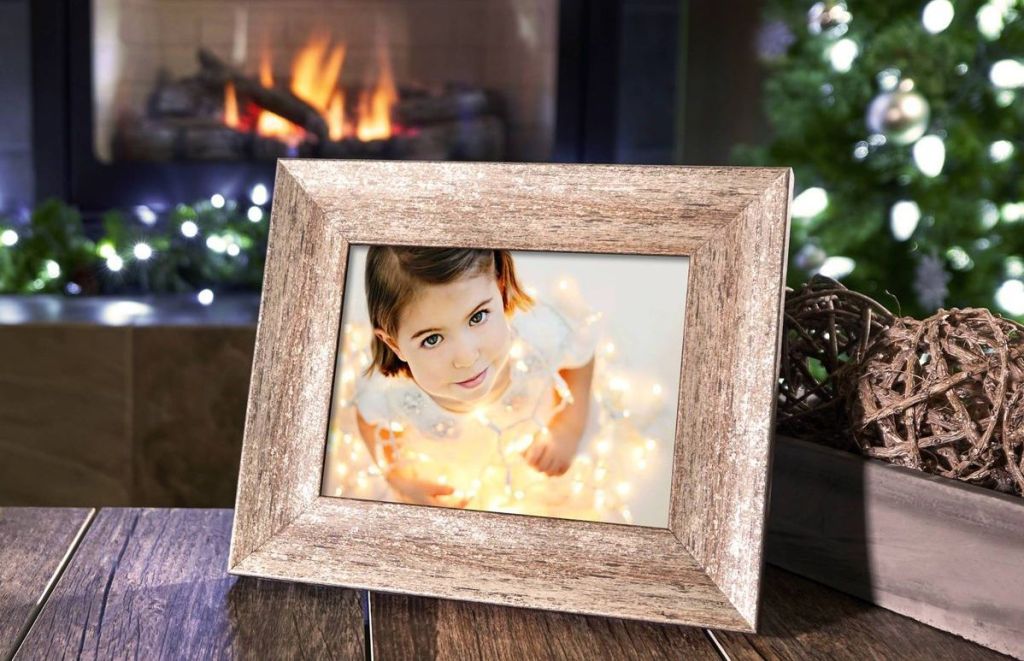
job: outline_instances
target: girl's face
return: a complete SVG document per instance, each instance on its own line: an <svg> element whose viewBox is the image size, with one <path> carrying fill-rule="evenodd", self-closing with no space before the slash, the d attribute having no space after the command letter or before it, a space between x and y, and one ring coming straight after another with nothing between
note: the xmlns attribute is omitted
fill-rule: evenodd
<svg viewBox="0 0 1024 661"><path fill-rule="evenodd" d="M379 330L375 333L408 365L417 384L442 406L454 410L466 410L484 401L487 396L507 383L509 354L512 339L509 321L504 313L501 293L494 275L488 272L464 277L443 285L424 285L410 304L402 310L396 339Z"/></svg>

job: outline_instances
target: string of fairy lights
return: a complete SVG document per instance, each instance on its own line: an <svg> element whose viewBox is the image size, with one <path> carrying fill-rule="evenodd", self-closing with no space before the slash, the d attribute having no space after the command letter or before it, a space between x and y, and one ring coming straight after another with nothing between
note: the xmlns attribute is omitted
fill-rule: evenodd
<svg viewBox="0 0 1024 661"><path fill-rule="evenodd" d="M192 204L178 204L168 208L155 205L138 205L128 211L112 211L104 214L98 226L99 236L90 239L80 214L73 208L53 200L41 204L25 221L19 223L0 217L0 293L61 293L65 295L191 293L201 305L212 305L217 291L252 291L260 289L266 245L270 192L266 184L254 183L243 197L234 200L219 192Z"/></svg>

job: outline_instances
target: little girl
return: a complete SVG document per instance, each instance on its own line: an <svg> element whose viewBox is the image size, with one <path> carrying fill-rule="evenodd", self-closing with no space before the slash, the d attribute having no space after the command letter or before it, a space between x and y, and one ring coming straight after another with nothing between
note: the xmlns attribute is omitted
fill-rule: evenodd
<svg viewBox="0 0 1024 661"><path fill-rule="evenodd" d="M571 490L565 482L588 422L595 344L585 312L534 300L518 283L511 253L503 250L370 246L366 266L366 293L372 332L370 365L356 382L354 399L358 431L390 493L378 493L377 498L425 504L564 516Z"/></svg>

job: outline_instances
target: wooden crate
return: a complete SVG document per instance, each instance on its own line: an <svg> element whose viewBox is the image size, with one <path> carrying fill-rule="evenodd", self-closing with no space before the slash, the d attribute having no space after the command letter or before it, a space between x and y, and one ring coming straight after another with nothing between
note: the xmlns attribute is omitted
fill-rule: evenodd
<svg viewBox="0 0 1024 661"><path fill-rule="evenodd" d="M771 503L766 544L767 561L925 623L1017 657L1024 657L1024 499L891 465L803 441L778 436L774 458Z"/></svg>

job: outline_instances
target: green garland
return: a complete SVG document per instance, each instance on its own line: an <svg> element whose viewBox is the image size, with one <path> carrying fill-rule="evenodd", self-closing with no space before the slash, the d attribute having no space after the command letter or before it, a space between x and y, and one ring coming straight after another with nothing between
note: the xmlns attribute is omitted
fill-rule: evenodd
<svg viewBox="0 0 1024 661"><path fill-rule="evenodd" d="M101 235L96 241L87 237L81 215L76 209L53 199L37 207L26 224L18 224L0 217L0 294L64 293L74 295L194 292L206 289L221 291L257 291L261 288L269 215L261 206L244 207L235 202L215 198L190 205L179 204L161 217L144 207L138 215L113 210L103 215Z"/></svg>
<svg viewBox="0 0 1024 661"><path fill-rule="evenodd" d="M762 43L762 58L768 71L763 105L774 135L767 146L740 148L735 155L740 163L790 166L795 170L797 196L814 187L824 191L828 201L820 212L793 218L789 283L794 288L822 269L825 258L836 257L853 269L840 276L844 284L905 314L923 318L939 307L987 307L1024 320L1024 94L1020 85L997 85L993 67L1000 62L1018 63L1024 72L1024 2L1020 0L973 0L931 3L926 0L889 0L882 2L768 0L763 35L775 37L775 47ZM886 71L890 80L907 80L931 108L924 130L932 144L946 149L939 173L932 177L914 156L915 143L903 144L891 134L885 143L867 124L868 108L885 90ZM894 229L893 206L902 201L921 211L909 237L900 239ZM949 25L935 32L922 23L928 6L953 13ZM848 69L834 61L832 48L845 39L843 47L857 51ZM836 9L824 26L815 16Z"/></svg>

